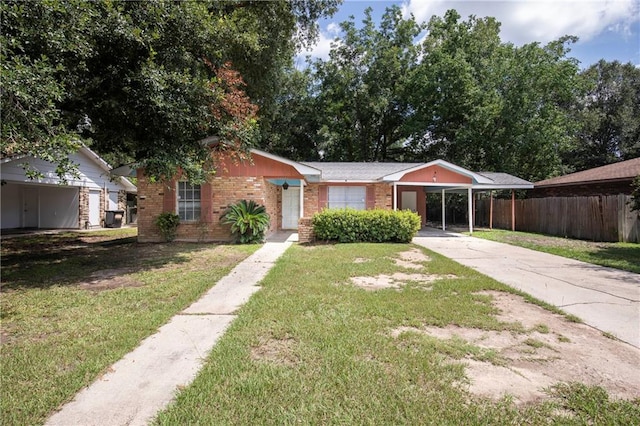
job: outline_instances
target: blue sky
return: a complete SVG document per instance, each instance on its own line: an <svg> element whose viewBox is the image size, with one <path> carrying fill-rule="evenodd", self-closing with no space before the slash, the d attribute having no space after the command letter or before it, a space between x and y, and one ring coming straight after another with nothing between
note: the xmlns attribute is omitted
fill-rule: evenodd
<svg viewBox="0 0 640 426"><path fill-rule="evenodd" d="M364 16L364 11L368 6L373 9L372 15L377 21L387 6L399 5L407 18L411 12L419 22L426 22L434 15L442 16L447 9L456 9L465 21L471 14L478 17L493 16L501 23L501 37L504 42L511 42L517 46L536 41L545 44L564 35L574 35L580 38L577 44L572 45L570 56L579 59L581 68L586 68L601 59L610 61L630 62L640 67L640 0L468 0L464 1L445 0L344 0L337 13L331 19L320 21L321 37L312 51L300 53L299 58L307 56L327 58L331 41L339 34L338 23L347 20L352 14L358 24ZM298 63L304 62L298 58Z"/></svg>

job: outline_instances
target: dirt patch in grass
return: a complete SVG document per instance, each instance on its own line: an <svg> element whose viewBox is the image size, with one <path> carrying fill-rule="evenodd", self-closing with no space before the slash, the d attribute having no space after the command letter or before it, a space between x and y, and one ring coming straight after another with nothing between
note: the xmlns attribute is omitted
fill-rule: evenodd
<svg viewBox="0 0 640 426"><path fill-rule="evenodd" d="M393 330L391 335L396 337L405 332L418 332L441 340L461 339L477 347L492 351L496 355L490 361L477 359L471 354L462 361L466 367L466 374L469 380L468 389L473 394L498 400L505 395L511 395L517 403L524 404L548 398L546 391L549 387L559 382L576 382L603 387L614 398L632 399L640 397L640 383L638 379L640 360L640 350L629 345L606 337L599 331L586 325L572 322L559 315L527 302L520 296L502 292L488 291L479 293L491 297L491 304L499 311L497 318L500 322L521 324L523 332L484 330L454 326L413 328L404 327Z"/></svg>
<svg viewBox="0 0 640 426"><path fill-rule="evenodd" d="M294 350L298 343L292 338L288 337L281 339L268 338L263 340L258 346L252 347L250 355L252 360L261 362L265 362L287 366L293 366L299 363L299 358L295 355Z"/></svg>
<svg viewBox="0 0 640 426"><path fill-rule="evenodd" d="M129 275L134 271L130 268L116 268L112 269L109 269L97 271L91 274L86 281L82 281L77 284L79 288L95 291L100 291L126 287L138 287L144 285L143 283L135 279Z"/></svg>
<svg viewBox="0 0 640 426"><path fill-rule="evenodd" d="M425 255L422 251L416 248L398 253L399 258L394 259L396 265L406 268L413 269L420 269L423 267L422 263L427 262L431 260L429 256Z"/></svg>
<svg viewBox="0 0 640 426"><path fill-rule="evenodd" d="M351 282L358 287L371 291L391 288L398 289L406 285L410 282L423 286L426 284L430 284L439 279L456 278L454 275L418 274L410 274L398 272L391 275L382 274L375 276L353 277L351 278Z"/></svg>

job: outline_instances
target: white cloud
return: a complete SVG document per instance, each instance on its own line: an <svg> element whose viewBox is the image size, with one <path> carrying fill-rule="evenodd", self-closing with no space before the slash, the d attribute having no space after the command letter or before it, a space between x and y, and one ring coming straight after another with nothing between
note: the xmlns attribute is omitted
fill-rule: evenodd
<svg viewBox="0 0 640 426"><path fill-rule="evenodd" d="M448 9L456 9L463 19L467 19L470 14L478 17L493 16L501 23L501 39L519 45L535 41L544 43L558 38L564 35L576 35L583 41L587 41L606 31L612 31L629 34L631 23L640 20L640 8L636 0L474 0L462 1L440 0L405 0L401 6L405 16L412 12L418 21L427 21L434 15L443 16Z"/></svg>

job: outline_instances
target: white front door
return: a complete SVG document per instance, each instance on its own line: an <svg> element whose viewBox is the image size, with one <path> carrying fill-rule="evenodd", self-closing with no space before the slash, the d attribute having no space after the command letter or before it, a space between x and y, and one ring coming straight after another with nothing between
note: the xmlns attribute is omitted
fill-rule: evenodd
<svg viewBox="0 0 640 426"><path fill-rule="evenodd" d="M300 187L289 187L288 189L282 191L282 229L297 229L300 216Z"/></svg>
<svg viewBox="0 0 640 426"><path fill-rule="evenodd" d="M410 210L417 213L417 191L403 191L401 194L401 210Z"/></svg>
<svg viewBox="0 0 640 426"><path fill-rule="evenodd" d="M28 228L39 228L39 190L36 188L24 188L23 191L23 227Z"/></svg>
<svg viewBox="0 0 640 426"><path fill-rule="evenodd" d="M89 226L101 226L100 207L100 191L89 191Z"/></svg>

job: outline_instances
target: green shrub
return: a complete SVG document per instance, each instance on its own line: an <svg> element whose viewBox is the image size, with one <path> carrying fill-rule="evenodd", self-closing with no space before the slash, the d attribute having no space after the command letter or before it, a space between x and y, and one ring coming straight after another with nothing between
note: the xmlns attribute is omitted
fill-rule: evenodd
<svg viewBox="0 0 640 426"><path fill-rule="evenodd" d="M177 232L177 228L180 223L180 219L178 215L173 213L167 212L162 213L156 218L155 223L165 240L169 242L174 240Z"/></svg>
<svg viewBox="0 0 640 426"><path fill-rule="evenodd" d="M236 242L244 244L247 243L259 243L263 241L266 230L269 228L270 219L264 206L258 204L252 200L242 200L236 204L230 206L221 217L222 224L231 224L231 232L234 237Z"/></svg>
<svg viewBox="0 0 640 426"><path fill-rule="evenodd" d="M400 211L380 210L327 209L314 215L312 221L314 232L317 239L328 241L351 242L410 242L420 228L421 222L419 215L409 210Z"/></svg>

